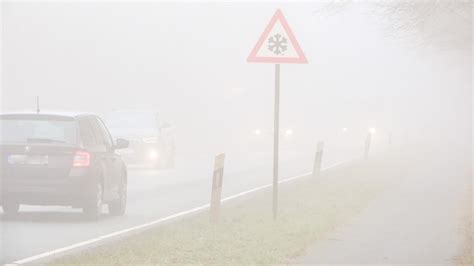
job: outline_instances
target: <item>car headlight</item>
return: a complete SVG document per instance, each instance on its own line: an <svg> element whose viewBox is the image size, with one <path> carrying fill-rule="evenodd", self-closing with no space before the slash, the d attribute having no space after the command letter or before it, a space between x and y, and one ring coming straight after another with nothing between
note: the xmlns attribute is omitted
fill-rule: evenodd
<svg viewBox="0 0 474 266"><path fill-rule="evenodd" d="M149 151L148 156L150 160L154 160L158 159L158 152L153 150L151 151Z"/></svg>

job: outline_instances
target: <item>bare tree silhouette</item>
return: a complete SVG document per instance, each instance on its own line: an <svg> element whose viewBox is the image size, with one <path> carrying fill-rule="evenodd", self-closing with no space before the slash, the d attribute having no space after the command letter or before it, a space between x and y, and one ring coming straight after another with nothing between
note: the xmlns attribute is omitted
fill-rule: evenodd
<svg viewBox="0 0 474 266"><path fill-rule="evenodd" d="M433 47L439 49L460 50L470 50L472 46L472 23L473 1L469 0L396 0L357 2L344 0L342 1L334 1L324 4L322 8L316 11L317 14L330 14L343 11L355 5L366 4L370 11L367 15L374 17L378 27L381 27L388 35L398 39L409 40L411 44L424 47Z"/></svg>

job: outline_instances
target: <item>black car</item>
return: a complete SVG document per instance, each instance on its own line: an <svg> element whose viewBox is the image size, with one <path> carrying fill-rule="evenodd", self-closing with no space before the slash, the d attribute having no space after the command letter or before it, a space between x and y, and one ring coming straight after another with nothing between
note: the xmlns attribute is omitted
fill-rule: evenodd
<svg viewBox="0 0 474 266"><path fill-rule="evenodd" d="M96 219L101 215L103 204L107 204L109 211L112 215L123 215L126 207L127 187L127 170L125 164L115 150L128 147L128 140L118 139L114 142L102 120L94 114L32 113L0 114L0 203L6 215L14 215L18 213L21 204L34 205L55 205L70 206L83 209L84 214L91 218Z"/></svg>

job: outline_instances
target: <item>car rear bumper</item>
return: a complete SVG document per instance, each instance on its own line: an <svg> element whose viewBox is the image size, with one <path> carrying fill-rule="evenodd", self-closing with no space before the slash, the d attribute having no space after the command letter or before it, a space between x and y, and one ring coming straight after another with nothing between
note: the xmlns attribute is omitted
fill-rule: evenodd
<svg viewBox="0 0 474 266"><path fill-rule="evenodd" d="M0 204L7 201L31 205L51 205L74 206L82 206L85 201L93 190L94 179L87 174L77 176L69 176L62 178L41 178L31 179L24 178L18 179L2 178L2 184L0 198Z"/></svg>

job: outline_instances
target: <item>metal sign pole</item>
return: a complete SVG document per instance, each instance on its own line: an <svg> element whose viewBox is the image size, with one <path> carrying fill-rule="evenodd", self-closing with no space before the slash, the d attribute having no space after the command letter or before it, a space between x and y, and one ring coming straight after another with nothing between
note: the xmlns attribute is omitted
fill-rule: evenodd
<svg viewBox="0 0 474 266"><path fill-rule="evenodd" d="M279 137L279 109L280 87L280 64L275 64L275 86L274 119L274 134L273 157L273 215L274 221L277 217L278 209L278 169Z"/></svg>

